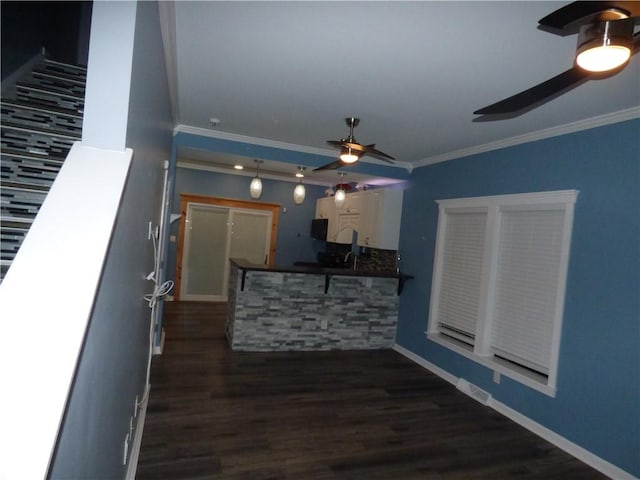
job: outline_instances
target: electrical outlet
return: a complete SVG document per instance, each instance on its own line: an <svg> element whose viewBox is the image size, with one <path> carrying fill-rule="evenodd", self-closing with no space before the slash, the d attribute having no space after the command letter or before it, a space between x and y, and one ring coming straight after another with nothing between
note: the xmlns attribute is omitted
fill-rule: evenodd
<svg viewBox="0 0 640 480"><path fill-rule="evenodd" d="M501 376L499 371L495 370L494 369L493 376L493 380L496 384L500 384Z"/></svg>
<svg viewBox="0 0 640 480"><path fill-rule="evenodd" d="M152 238L153 232L153 228L152 223L150 220L148 223L148 240L151 240Z"/></svg>
<svg viewBox="0 0 640 480"><path fill-rule="evenodd" d="M328 326L328 320L326 319L322 319L321 322L321 329L323 330L327 330Z"/></svg>

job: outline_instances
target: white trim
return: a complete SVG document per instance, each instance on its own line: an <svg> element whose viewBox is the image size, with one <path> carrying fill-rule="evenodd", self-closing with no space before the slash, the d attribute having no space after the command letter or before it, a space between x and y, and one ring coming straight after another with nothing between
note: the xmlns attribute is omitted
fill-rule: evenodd
<svg viewBox="0 0 640 480"><path fill-rule="evenodd" d="M540 204L575 204L579 190L560 190L558 191L551 191L501 195L477 197L467 197L436 200L437 205L447 208L463 208L476 209L489 207L497 204L501 207L507 207L519 205L527 205L531 203L535 203L537 208Z"/></svg>
<svg viewBox="0 0 640 480"><path fill-rule="evenodd" d="M456 344L439 333L426 333L428 339L446 348L495 372L497 372L520 383L551 397L555 397L556 393L555 386L545 384L534 378L533 374L529 375L519 372L512 367L508 367L498 362L494 361L492 355L483 356L476 353L469 347L468 349Z"/></svg>
<svg viewBox="0 0 640 480"><path fill-rule="evenodd" d="M613 479L620 480L638 480L638 478L578 445L502 403L496 400L492 397L489 402L489 406L506 417L559 448L581 461L602 473Z"/></svg>
<svg viewBox="0 0 640 480"><path fill-rule="evenodd" d="M162 43L163 42L165 63L169 93L171 101L172 115L174 122L180 118L179 103L177 66L176 41L176 26L175 3L162 1L158 5Z"/></svg>
<svg viewBox="0 0 640 480"><path fill-rule="evenodd" d="M224 168L196 161L178 159L176 166L180 168L204 171L240 176L251 177L255 177L255 171L242 170L238 170L231 168ZM282 176L266 173L261 170L260 175L261 178L288 182L297 184L300 180L299 178L291 177L291 174L282 174ZM310 176L303 179L303 184L308 185L316 185L326 187L330 184L335 184L335 179L332 183L328 180L321 181L312 179Z"/></svg>
<svg viewBox="0 0 640 480"><path fill-rule="evenodd" d="M178 133L184 133L206 137L273 148L317 155L334 158L336 157L336 151L332 149L323 149L261 138L248 136L226 132L218 131L197 127L182 124L178 124L174 129L174 136ZM395 160L393 164L388 163L368 157L367 157L360 162L386 166L394 168L401 168L410 172L415 167L409 163Z"/></svg>
<svg viewBox="0 0 640 480"><path fill-rule="evenodd" d="M577 132L633 119L640 118L640 106L627 109L567 124L536 131L484 144L457 150L438 155L427 157L414 163L412 168L416 168L486 152L526 143Z"/></svg>
<svg viewBox="0 0 640 480"><path fill-rule="evenodd" d="M138 419L136 424L134 437L129 456L126 477L127 480L135 480L143 432L149 396L151 385L147 385L147 392L145 395L145 399L140 406L137 417Z"/></svg>
<svg viewBox="0 0 640 480"><path fill-rule="evenodd" d="M574 443L562 436L491 397L488 401L488 406L518 424L581 461L613 479L620 480L640 480L631 474ZM395 343L393 349L407 358L457 387L458 378L446 371L407 349Z"/></svg>
<svg viewBox="0 0 640 480"><path fill-rule="evenodd" d="M410 360L435 374L455 386L456 386L459 378L455 376L434 364L428 361L422 357L403 347L397 343L394 343L393 349Z"/></svg>
<svg viewBox="0 0 640 480"><path fill-rule="evenodd" d="M159 345L154 345L153 348L153 355L162 355L165 341L165 332L163 328L161 331L161 335Z"/></svg>

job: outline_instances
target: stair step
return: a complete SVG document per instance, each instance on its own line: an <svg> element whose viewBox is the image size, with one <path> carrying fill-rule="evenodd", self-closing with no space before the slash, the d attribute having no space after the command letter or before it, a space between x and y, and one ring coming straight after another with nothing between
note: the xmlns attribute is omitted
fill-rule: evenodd
<svg viewBox="0 0 640 480"><path fill-rule="evenodd" d="M10 266L26 236L28 229L16 229L9 227L5 227L4 224L0 233L0 258L2 261L3 265Z"/></svg>
<svg viewBox="0 0 640 480"><path fill-rule="evenodd" d="M16 95L18 100L45 106L52 106L77 115L82 115L84 110L84 97L80 98L75 95L66 95L44 89L32 87L22 84L16 85Z"/></svg>
<svg viewBox="0 0 640 480"><path fill-rule="evenodd" d="M34 88L40 88L55 93L84 99L85 95L85 82L79 81L71 81L53 76L33 73L22 78L17 84Z"/></svg>
<svg viewBox="0 0 640 480"><path fill-rule="evenodd" d="M45 59L43 66L48 69L65 73L72 75L86 76L87 72L87 67L79 65L75 65L61 62L50 59Z"/></svg>
<svg viewBox="0 0 640 480"><path fill-rule="evenodd" d="M0 105L2 126L8 125L18 127L49 132L57 135L70 136L80 139L82 134L82 118L60 115L54 112L46 112L42 109L26 108L5 102Z"/></svg>
<svg viewBox="0 0 640 480"><path fill-rule="evenodd" d="M4 215L0 215L0 224L3 230L6 228L10 228L14 230L28 231L31 226L33 222L33 219L13 217L8 216Z"/></svg>
<svg viewBox="0 0 640 480"><path fill-rule="evenodd" d="M43 127L31 127L10 122L2 122L1 128L4 130L11 131L22 132L37 135L49 135L63 140L67 140L71 144L76 141L81 139L81 135L71 132L64 131Z"/></svg>
<svg viewBox="0 0 640 480"><path fill-rule="evenodd" d="M0 131L0 145L2 150L9 149L28 154L49 155L66 158L71 147L78 138L57 135L55 136L42 132L21 128L12 127L3 125Z"/></svg>
<svg viewBox="0 0 640 480"><path fill-rule="evenodd" d="M82 78L72 75L68 75L63 73L45 69L40 69L36 67L31 71L32 77L40 79L48 79L53 82L58 83L84 87L86 84L86 79Z"/></svg>
<svg viewBox="0 0 640 480"><path fill-rule="evenodd" d="M84 102L84 89L82 93L62 87L53 85L43 85L36 83L25 81L20 81L16 83L16 88L18 91L23 90L36 91L43 94L59 97L73 101L79 101Z"/></svg>
<svg viewBox="0 0 640 480"><path fill-rule="evenodd" d="M36 192L32 190L28 190L21 188L7 187L3 186L0 196L0 213L3 217L7 217L13 219L33 220L37 214L46 196L46 192Z"/></svg>
<svg viewBox="0 0 640 480"><path fill-rule="evenodd" d="M52 105L47 105L35 104L31 102L27 102L16 99L3 99L1 101L3 107L5 106L15 109L19 109L35 111L45 114L54 114L57 116L72 119L82 120L83 116L76 112L70 111L66 109L62 109Z"/></svg>
<svg viewBox="0 0 640 480"><path fill-rule="evenodd" d="M2 165L0 177L2 181L2 188L12 187L27 190L47 193L50 189L59 171L45 172L40 169L14 168L10 165Z"/></svg>
<svg viewBox="0 0 640 480"><path fill-rule="evenodd" d="M60 166L64 163L65 159L64 157L59 157L48 155L44 155L33 153L27 153L7 148L0 151L0 155L2 159L8 159L15 158L25 162L42 163L43 165Z"/></svg>

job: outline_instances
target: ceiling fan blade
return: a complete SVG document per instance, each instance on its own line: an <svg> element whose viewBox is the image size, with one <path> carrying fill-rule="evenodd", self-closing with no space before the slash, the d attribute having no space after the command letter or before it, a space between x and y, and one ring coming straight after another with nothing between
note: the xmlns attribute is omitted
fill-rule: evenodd
<svg viewBox="0 0 640 480"><path fill-rule="evenodd" d="M345 166L345 163L339 160L335 161L320 167L314 169L313 171L317 171L335 169Z"/></svg>
<svg viewBox="0 0 640 480"><path fill-rule="evenodd" d="M577 22L586 23L592 21L592 17L611 9L619 10L631 17L640 17L640 2L634 1L575 1L555 11L538 21L541 26L559 30L563 30Z"/></svg>
<svg viewBox="0 0 640 480"><path fill-rule="evenodd" d="M516 112L527 108L536 106L546 100L577 86L591 78L593 74L582 70L578 67L574 67L542 83L524 91L498 102L475 111L473 113L477 115L496 114L506 114Z"/></svg>
<svg viewBox="0 0 640 480"><path fill-rule="evenodd" d="M342 140L340 141L327 141L327 143L339 149L344 148L350 148L355 151L364 153L365 152L365 148L362 144L350 142L346 140Z"/></svg>
<svg viewBox="0 0 640 480"><path fill-rule="evenodd" d="M363 147L364 149L364 154L378 159L393 164L392 160L395 160L395 158L375 148L375 144L371 144Z"/></svg>

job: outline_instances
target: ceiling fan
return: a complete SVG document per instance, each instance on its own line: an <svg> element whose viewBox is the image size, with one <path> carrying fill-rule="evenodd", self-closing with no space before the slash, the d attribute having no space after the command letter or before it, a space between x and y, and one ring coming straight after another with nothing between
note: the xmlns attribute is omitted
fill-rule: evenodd
<svg viewBox="0 0 640 480"><path fill-rule="evenodd" d="M634 26L640 22L640 1L575 1L557 10L538 21L541 29L562 35L573 34L579 30L577 55L575 64L572 68L542 83L503 100L475 111L475 115L500 115L504 118L509 118L523 113L576 87L589 80L601 78L617 73L623 69L629 57L640 51L640 32L633 34ZM618 61L607 65L589 63L593 56L600 54L602 59L610 60L610 53L619 56Z"/></svg>
<svg viewBox="0 0 640 480"><path fill-rule="evenodd" d="M394 157L380 151L375 148L375 144L363 145L357 142L353 134L353 130L359 124L360 119L352 117L347 117L345 121L350 130L349 136L338 141L330 140L326 141L329 144L341 150L339 160L333 162L315 169L314 171L338 168L356 163L362 157L366 155L382 160L389 163L393 163Z"/></svg>

